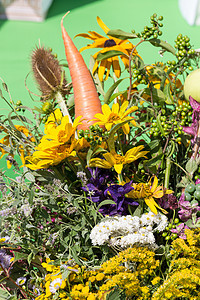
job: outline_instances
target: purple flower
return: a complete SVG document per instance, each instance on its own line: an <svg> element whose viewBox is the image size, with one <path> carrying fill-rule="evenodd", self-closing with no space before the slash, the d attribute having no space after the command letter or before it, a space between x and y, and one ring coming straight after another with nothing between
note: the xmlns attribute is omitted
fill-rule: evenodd
<svg viewBox="0 0 200 300"><path fill-rule="evenodd" d="M178 204L180 209L178 213L181 220L185 222L190 219L192 219L192 215L198 213L196 212L200 211L200 206L199 208L197 201L196 203L192 203L184 200L185 197L181 195L180 199Z"/></svg>
<svg viewBox="0 0 200 300"><path fill-rule="evenodd" d="M177 229L171 229L171 232L174 233L178 234L178 237L184 239L186 239L187 238L185 234L185 229L189 229L189 227L183 223L182 223L175 228Z"/></svg>
<svg viewBox="0 0 200 300"><path fill-rule="evenodd" d="M162 198L158 199L157 200L160 206L164 209L169 209L173 210L178 208L178 202L176 196L172 194L165 194Z"/></svg>
<svg viewBox="0 0 200 300"><path fill-rule="evenodd" d="M113 177L113 173L109 170L97 168L95 169L89 169L91 176L88 183L86 187L81 188L89 194L89 198L94 202L99 204L105 200L113 200L116 204L103 205L99 210L103 215L116 215L114 214L124 215L128 213L128 205L138 205L138 203L133 201L133 199L124 196L134 188L131 186L132 182L127 183L123 185L119 185L114 182Z"/></svg>
<svg viewBox="0 0 200 300"><path fill-rule="evenodd" d="M107 188L109 182L109 184L113 183L113 178L112 173L108 170L106 170L98 168L94 169L88 168L91 174L91 178L89 180L90 182L84 187L81 188L88 193L93 202L102 202L102 201L107 199L105 195L104 196L104 192Z"/></svg>
<svg viewBox="0 0 200 300"><path fill-rule="evenodd" d="M106 199L110 195L112 199L117 204L113 204L107 205L103 207L99 210L102 214L116 215L127 215L128 213L128 205L132 205L135 206L139 203L132 200L134 199L126 197L126 194L133 190L133 187L131 186L132 182L129 182L123 185L117 185L117 184L109 186L104 192L104 195L107 196Z"/></svg>
<svg viewBox="0 0 200 300"><path fill-rule="evenodd" d="M194 136L194 137L191 141L192 145L193 144L196 142L198 126L199 126L199 122L200 116L199 117L200 109L200 103L199 103L190 96L189 98L191 107L193 108L192 121L193 122L191 126L185 127L187 126L183 126L183 131L188 134Z"/></svg>

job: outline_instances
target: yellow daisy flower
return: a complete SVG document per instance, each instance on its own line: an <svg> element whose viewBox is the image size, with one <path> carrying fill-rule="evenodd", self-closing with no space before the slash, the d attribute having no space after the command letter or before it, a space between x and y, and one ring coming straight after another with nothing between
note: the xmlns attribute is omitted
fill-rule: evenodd
<svg viewBox="0 0 200 300"><path fill-rule="evenodd" d="M46 133L48 133L41 138L40 144L36 147L36 151L30 156L27 156L25 161L30 162L25 166L33 170L47 168L51 165L57 165L62 161L67 158L72 158L76 156L76 151L74 150L78 140L75 139L75 132L79 124L81 124L80 121L81 116L75 119L73 124L70 123L68 116L59 116L60 124L56 126L52 123L48 123L49 128L46 127Z"/></svg>
<svg viewBox="0 0 200 300"><path fill-rule="evenodd" d="M107 34L108 38L103 36L99 34L94 31L89 31L89 34L84 34L86 33L75 35L79 36L95 41L91 44L88 44L87 46L80 49L80 52L87 49L96 48L103 48L95 54L93 56L96 61L93 70L93 74L98 70L98 74L101 81L103 81L103 79L107 80L110 72L111 66L112 66L114 72L117 78L120 78L121 70L118 56L111 57L100 61L96 60L99 53L103 53L114 50L119 51L124 53L124 55L119 55L126 69L129 67L129 57L132 50L134 46L130 41L126 40L122 40L108 35L109 29L99 17L97 17L97 21L99 25L103 30ZM133 55L138 55L136 49L133 53ZM104 73L107 68L106 75L104 79Z"/></svg>
<svg viewBox="0 0 200 300"><path fill-rule="evenodd" d="M103 154L104 159L98 158L92 158L89 163L89 167L96 167L108 169L114 167L115 171L119 174L121 174L122 170L124 165L132 162L136 160L141 157L146 157L145 155L149 152L147 151L141 151L144 147L142 144L141 146L135 147L131 148L133 149L128 150L124 156L116 153L117 152L108 153L110 152Z"/></svg>
<svg viewBox="0 0 200 300"><path fill-rule="evenodd" d="M163 194L170 194L174 192L170 190L164 190L162 186L158 186L158 180L156 176L154 176L154 177L150 179L148 183L143 183L133 184L134 190L128 193L128 197L131 197L135 199L144 199L145 202L150 209L154 214L157 214L157 208L161 210L164 213L168 213L163 209L156 203L155 199L159 199L165 195ZM153 178L153 183L152 181Z"/></svg>
<svg viewBox="0 0 200 300"><path fill-rule="evenodd" d="M114 103L111 108L106 104L102 105L102 114L100 113L95 114L95 117L98 121L93 125L97 124L101 126L105 126L108 131L115 125L123 122L129 120L136 127L136 123L133 117L127 116L137 110L138 108L137 106L133 106L128 109L127 108L129 103L128 101L124 101L120 108L119 103ZM124 134L128 134L130 132L130 128L128 123L124 124L122 127Z"/></svg>

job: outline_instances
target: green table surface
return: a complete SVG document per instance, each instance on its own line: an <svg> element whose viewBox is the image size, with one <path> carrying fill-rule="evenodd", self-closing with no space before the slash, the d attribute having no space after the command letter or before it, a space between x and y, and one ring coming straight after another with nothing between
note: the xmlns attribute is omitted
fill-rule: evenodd
<svg viewBox="0 0 200 300"><path fill-rule="evenodd" d="M99 26L95 18L99 16L110 29L121 29L129 32L134 29L138 32L142 30L145 25L150 25L150 16L154 13L164 16L163 25L163 39L174 45L174 40L179 33L190 36L192 45L196 48L200 48L200 43L199 39L200 33L200 26L189 26L187 22L183 19L178 6L178 0L64 0L55 0L50 8L46 19L42 22L17 21L9 20L0 20L0 76L8 85L13 101L21 100L23 104L32 107L36 104L32 101L25 86L25 79L27 75L31 70L30 63L30 57L33 50L39 44L53 49L53 53L57 53L59 60L65 59L65 55L61 32L60 22L63 15L68 11L71 11L64 21L64 25L69 34L72 38L79 33L87 33L90 29L104 35L103 31ZM147 43L142 45L138 50L146 63L153 63L162 59L157 51L160 49L152 47ZM80 37L76 37L74 42L78 49L87 45L89 40ZM33 78L30 74L27 81L28 88L36 93L38 92L35 86ZM87 65L89 65L89 56L97 51L87 50L81 53ZM1 103L0 108L0 114L7 114L7 105L0 99ZM68 82L70 80L69 72L67 73ZM0 167L4 163L0 160ZM169 59L173 57L169 55Z"/></svg>

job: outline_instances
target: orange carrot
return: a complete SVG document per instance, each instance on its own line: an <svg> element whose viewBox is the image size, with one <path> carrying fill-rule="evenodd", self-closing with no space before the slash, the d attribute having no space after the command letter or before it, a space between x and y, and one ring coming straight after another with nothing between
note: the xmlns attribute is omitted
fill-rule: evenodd
<svg viewBox="0 0 200 300"><path fill-rule="evenodd" d="M83 116L83 121L81 125L79 125L78 129L84 129L82 130L88 129L90 125L92 125L95 121L91 121L96 113L102 113L101 107L101 103L94 83L90 73L81 55L71 39L65 29L63 25L63 18L70 12L67 12L63 17L61 21L62 37L64 42L66 57L68 64L72 81L73 88L74 92L75 110L75 117Z"/></svg>

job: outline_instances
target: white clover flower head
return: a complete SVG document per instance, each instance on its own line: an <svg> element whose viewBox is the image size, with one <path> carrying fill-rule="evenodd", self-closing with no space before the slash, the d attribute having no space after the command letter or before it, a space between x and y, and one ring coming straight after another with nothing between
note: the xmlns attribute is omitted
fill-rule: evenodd
<svg viewBox="0 0 200 300"><path fill-rule="evenodd" d="M52 294L55 294L56 292L60 287L62 283L62 279L61 278L57 278L53 280L50 284L49 289Z"/></svg>

